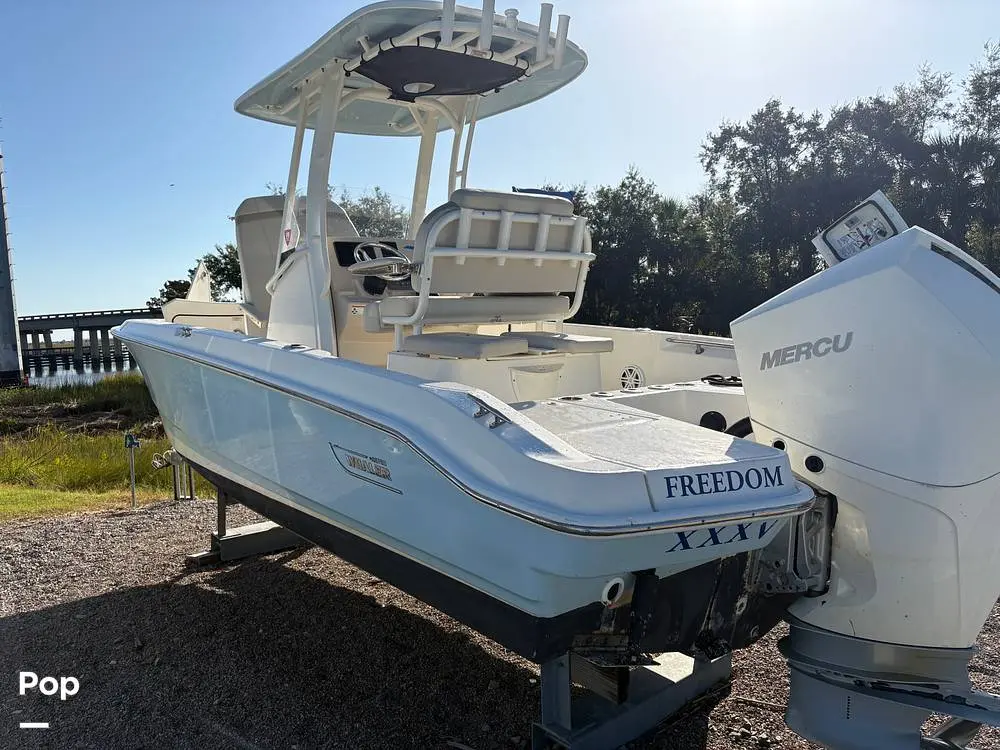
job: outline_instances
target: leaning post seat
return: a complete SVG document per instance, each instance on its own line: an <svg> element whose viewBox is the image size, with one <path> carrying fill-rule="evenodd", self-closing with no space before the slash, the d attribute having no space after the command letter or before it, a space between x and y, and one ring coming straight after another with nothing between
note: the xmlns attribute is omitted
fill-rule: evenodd
<svg viewBox="0 0 1000 750"><path fill-rule="evenodd" d="M613 351L614 343L612 338L543 331L520 331L512 333L503 333L504 337L517 337L525 340L531 348L576 354L589 353L603 353Z"/></svg>
<svg viewBox="0 0 1000 750"><path fill-rule="evenodd" d="M430 212L421 224L415 238L411 282L414 295L393 296L369 304L365 311L365 327L373 332L388 326L394 327L396 351L408 351L404 330L408 326L419 339L419 353L435 354L434 337L442 335L440 356L456 356L451 352L472 350L467 346L455 347L453 342L445 343L445 334L422 334L423 325L470 323L474 324L564 321L575 314L581 302L588 266L594 259L585 217L574 216L572 203L564 198L545 195L462 189L454 191L449 201Z"/></svg>
<svg viewBox="0 0 1000 750"><path fill-rule="evenodd" d="M487 359L529 353L529 342L523 338L515 336L494 336L455 332L419 334L409 336L404 339L403 350L411 353L462 359Z"/></svg>

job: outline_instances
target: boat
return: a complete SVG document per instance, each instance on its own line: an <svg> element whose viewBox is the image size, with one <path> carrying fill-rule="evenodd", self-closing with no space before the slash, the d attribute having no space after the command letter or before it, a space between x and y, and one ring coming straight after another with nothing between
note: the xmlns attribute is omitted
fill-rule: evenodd
<svg viewBox="0 0 1000 750"><path fill-rule="evenodd" d="M993 512L981 493L957 510L958 480L993 485L982 449L974 461L959 454L969 441L914 421L915 403L878 374L905 367L917 354L900 346L889 322L867 320L875 308L845 304L844 292L878 295L881 278L910 278L904 259L936 254L938 266L922 287L886 284L882 298L925 304L920 320L939 312L927 299L960 293L994 315L996 302L982 291L1000 281L959 249L903 222L878 195L823 236L831 267L733 323L734 338L574 324L595 254L586 220L566 197L543 190L485 190L467 185L476 123L569 88L587 66L586 53L569 38L569 18L543 2L538 24L526 23L513 8L498 16L491 0L478 9L422 0L388 0L358 10L235 101L237 113L295 129L285 194L249 198L235 212L244 301L179 300L164 306L165 321L130 320L113 331L137 360L176 453L233 500L443 611L543 668L543 715L533 742L598 748L646 726L653 712L579 728L568 715L573 680L611 677L618 705L628 703L623 678L665 653L683 653L702 665L718 664L792 617L790 726L836 748L909 747L886 738L919 739L921 708L907 707L880 725L879 744L863 744L855 722L821 714L811 700L882 701L858 694L856 674L883 676L860 641L896 644L893 676L935 677L919 670L938 657L952 679L999 592L975 574L1000 560L981 534ZM364 237L327 192L336 133L419 140L409 227L400 237ZM445 201L428 210L432 161L439 132L452 136ZM926 586L900 573L909 565L927 573L936 564L934 602L959 606L962 617L922 613ZM296 192L306 129L313 130L304 207ZM900 556L906 527L918 546L951 539L935 554ZM860 229L871 228L857 258L838 256ZM966 410L950 422L935 410L935 424L966 428ZM995 357L977 359L978 374L993 372ZM934 471L946 458L969 471ZM889 431L871 427L880 417L898 419ZM541 122L526 137L554 137ZM927 323L927 345L946 332ZM995 340L976 327L975 341ZM960 649L946 660L936 649Z"/></svg>
<svg viewBox="0 0 1000 750"><path fill-rule="evenodd" d="M735 602L716 599L704 580L728 579L740 587L755 558L813 506L813 491L795 480L783 452L696 425L703 412L716 411L719 424L744 418L742 399L733 393L732 408L699 405L724 387L701 383L622 392L613 339L558 330L580 305L592 252L588 228L566 198L545 194L486 191L465 186L476 123L555 92L582 73L587 57L568 37L568 17L559 18L557 31L457 7L447 30L440 2L382 2L357 12L235 102L238 113L295 127L287 193L245 200L234 214L246 292L242 304L186 300L165 307L166 323L127 322L114 332L137 358L175 449L210 480L278 523L365 566L530 659L541 661L569 650L579 635L627 630L637 571L648 571L660 591L645 606L671 608L685 598L683 627L668 619L644 634L642 649L658 652L690 647L695 638L739 645L750 642L749 614L763 608L775 622L783 609L780 597L759 597L737 615ZM360 237L347 215L326 196L334 132L420 138L409 237ZM453 131L448 201L426 212L431 160L439 129ZM315 130L303 212L294 194L305 128ZM657 368L619 351L623 368L658 376ZM710 354L694 375L716 374ZM610 604L622 622L606 624ZM242 314L249 324L222 329ZM691 352L702 338L687 338Z"/></svg>

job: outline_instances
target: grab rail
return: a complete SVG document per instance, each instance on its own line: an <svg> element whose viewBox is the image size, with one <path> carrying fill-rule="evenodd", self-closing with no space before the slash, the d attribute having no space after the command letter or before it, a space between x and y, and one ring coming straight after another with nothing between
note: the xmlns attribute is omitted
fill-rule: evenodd
<svg viewBox="0 0 1000 750"><path fill-rule="evenodd" d="M280 279L290 268L295 262L297 258L306 256L309 252L304 249L300 250L296 249L281 263L275 272L265 285L265 289L269 294L273 295L277 283Z"/></svg>

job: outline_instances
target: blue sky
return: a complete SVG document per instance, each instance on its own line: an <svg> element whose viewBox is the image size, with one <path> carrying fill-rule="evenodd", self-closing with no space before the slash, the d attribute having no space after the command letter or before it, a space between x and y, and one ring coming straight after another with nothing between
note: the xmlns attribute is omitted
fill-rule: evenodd
<svg viewBox="0 0 1000 750"><path fill-rule="evenodd" d="M4 41L0 48L0 139L3 145L19 314L141 306L165 279L182 277L195 258L234 236L229 216L244 197L264 193L266 182L284 182L292 130L235 115L231 103L246 89L306 47L340 19L365 3L331 0L175 0L159 3L114 0L38 0L5 3L0 18ZM469 184L504 189L550 182L599 184L617 181L632 163L670 195L683 196L699 189L705 180L697 159L700 143L723 119L742 120L773 95L802 110L823 109L909 81L922 61L962 77L991 34L1000 37L1000 3L982 0L724 0L555 0L555 12L571 13L570 37L587 51L591 64L582 77L550 98L478 126ZM359 190L379 184L408 206L417 149L415 140L337 137L331 182ZM443 200L448 143L441 138L430 205ZM538 3L497 0L497 10L514 4L524 20L537 20Z"/></svg>

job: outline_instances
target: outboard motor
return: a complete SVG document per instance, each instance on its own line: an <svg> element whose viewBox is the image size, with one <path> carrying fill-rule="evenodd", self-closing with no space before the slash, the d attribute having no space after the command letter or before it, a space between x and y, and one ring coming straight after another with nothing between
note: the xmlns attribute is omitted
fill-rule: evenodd
<svg viewBox="0 0 1000 750"><path fill-rule="evenodd" d="M732 330L756 441L787 449L794 472L836 503L827 592L799 600L789 608L790 634L780 645L791 667L791 694L785 722L801 736L837 750L962 748L983 723L1000 724L1000 699L971 689L967 666L976 639L1000 593L1000 457L996 435L1000 417L1000 279L960 249L921 228L904 229L878 193L821 236L823 254L835 265L773 298L733 323ZM920 726L933 711L956 717L939 735L921 740Z"/></svg>

